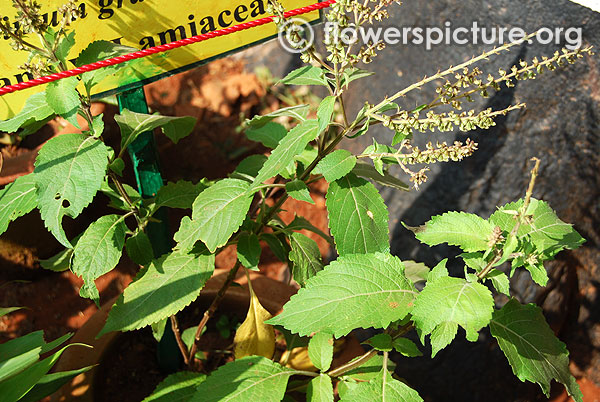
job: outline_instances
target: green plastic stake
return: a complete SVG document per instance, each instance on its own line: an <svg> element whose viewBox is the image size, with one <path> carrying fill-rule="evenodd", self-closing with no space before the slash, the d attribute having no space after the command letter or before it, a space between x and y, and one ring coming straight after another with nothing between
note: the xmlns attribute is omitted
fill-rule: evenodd
<svg viewBox="0 0 600 402"><path fill-rule="evenodd" d="M163 184L163 179L161 175L158 156L153 133L149 131L143 133L127 148L131 159L139 193L145 198L154 197ZM177 371L184 362L180 352L169 320L167 320L165 330L157 349L157 356L160 368L165 372L169 373ZM167 209L161 209L154 216L161 222L150 222L146 229L152 245L155 257L158 257L170 251L172 240L169 234ZM119 111L125 109L139 113L148 113L149 111L142 86L126 91L118 95Z"/></svg>

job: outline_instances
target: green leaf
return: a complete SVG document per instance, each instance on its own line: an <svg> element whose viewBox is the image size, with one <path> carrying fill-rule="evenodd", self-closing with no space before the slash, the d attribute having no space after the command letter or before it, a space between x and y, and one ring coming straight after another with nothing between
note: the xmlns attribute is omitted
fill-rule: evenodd
<svg viewBox="0 0 600 402"><path fill-rule="evenodd" d="M65 349L71 346L82 344L69 344L49 357L30 366L24 370L4 381L0 382L0 394L3 402L11 402L19 400L29 392L55 364Z"/></svg>
<svg viewBox="0 0 600 402"><path fill-rule="evenodd" d="M334 341L333 337L329 334L325 332L317 332L310 340L308 346L308 354L313 365L323 372L327 371L330 367L333 359Z"/></svg>
<svg viewBox="0 0 600 402"><path fill-rule="evenodd" d="M252 188L259 186L266 180L280 173L286 169L295 156L299 154L303 151L310 141L314 140L318 134L318 124L316 120L308 120L295 127L282 139L277 147L273 151L259 172L252 185Z"/></svg>
<svg viewBox="0 0 600 402"><path fill-rule="evenodd" d="M344 377L350 378L356 381L361 382L371 381L379 375L384 362L384 359L382 355L375 355L365 363L360 365L360 366L351 370L344 374ZM388 359L387 363L389 371L393 371L395 367L394 363ZM351 362L360 358L358 357L350 361Z"/></svg>
<svg viewBox="0 0 600 402"><path fill-rule="evenodd" d="M486 275L485 279L491 281L493 286L498 292L510 297L510 281L505 273L497 269L493 269ZM544 268L544 275L546 272Z"/></svg>
<svg viewBox="0 0 600 402"><path fill-rule="evenodd" d="M326 204L329 215L329 226L336 245L337 250L340 255L363 253L384 252L389 251L389 240L388 213L384 201L375 187L367 181L352 174L330 184L326 197Z"/></svg>
<svg viewBox="0 0 600 402"><path fill-rule="evenodd" d="M0 318L5 315L9 314L12 312L17 311L23 308L24 307L0 307Z"/></svg>
<svg viewBox="0 0 600 402"><path fill-rule="evenodd" d="M288 85L319 85L328 86L328 83L324 75L324 71L320 68L308 65L297 69L291 72L279 82Z"/></svg>
<svg viewBox="0 0 600 402"><path fill-rule="evenodd" d="M4 233L7 229L10 222L28 213L34 209L37 202L35 180L33 173L18 178L13 182L6 185L0 192L0 204L2 207L0 210L0 234Z"/></svg>
<svg viewBox="0 0 600 402"><path fill-rule="evenodd" d="M173 252L174 253L164 255L150 264L148 268L140 272L134 281L128 286L112 308L109 314L106 325L98 336L111 331L131 331L155 323L180 311L196 299L202 288L214 271L214 255Z"/></svg>
<svg viewBox="0 0 600 402"><path fill-rule="evenodd" d="M113 182L109 183L106 179L101 186L100 191L104 194L110 199L109 206L116 209L127 212L131 212L131 208L125 199L118 191L114 183ZM128 196L133 205L138 205L142 199L142 198L138 191L126 183L122 183L123 188Z"/></svg>
<svg viewBox="0 0 600 402"><path fill-rule="evenodd" d="M381 351L385 351L390 352L393 348L393 344L392 337L388 334L383 333L373 336L365 342L370 345L375 349Z"/></svg>
<svg viewBox="0 0 600 402"><path fill-rule="evenodd" d="M299 216L295 216L294 220L287 226L284 228L289 231L307 230L317 234L333 246L334 244L332 238L319 229L313 225L306 219Z"/></svg>
<svg viewBox="0 0 600 402"><path fill-rule="evenodd" d="M384 172L383 176L377 171L373 165L365 163L357 162L352 171L355 175L369 179L378 184L389 187L405 191L409 191L410 188L407 184L393 176L388 173Z"/></svg>
<svg viewBox="0 0 600 402"><path fill-rule="evenodd" d="M319 134L325 131L330 124L335 108L336 97L332 96L328 96L322 100L318 108L317 113L317 117L319 124Z"/></svg>
<svg viewBox="0 0 600 402"><path fill-rule="evenodd" d="M439 326L445 323L456 323L465 329L467 340L476 341L478 337L478 331L489 324L493 310L494 302L491 292L482 284L475 282L468 282L464 279L445 276L429 280L424 290L417 296L411 315L416 326L421 332L421 341L424 342L424 336L432 332Z"/></svg>
<svg viewBox="0 0 600 402"><path fill-rule="evenodd" d="M86 372L93 368L93 366L89 366L80 369L58 372L44 375L26 395L19 399L19 402L37 402L59 390L64 385L79 374Z"/></svg>
<svg viewBox="0 0 600 402"><path fill-rule="evenodd" d="M178 243L177 247L185 251L190 250L198 240L202 240L210 251L214 252L219 247L225 245L231 236L242 224L250 207L252 196L248 191L249 183L245 181L236 179L224 179L219 181L199 194L193 204L192 218L186 217L182 219L180 228L174 238Z"/></svg>
<svg viewBox="0 0 600 402"><path fill-rule="evenodd" d="M278 237L270 233L263 233L260 235L260 239L265 241L273 253L280 261L284 262L288 262L289 246L283 243Z"/></svg>
<svg viewBox="0 0 600 402"><path fill-rule="evenodd" d="M70 77L49 83L46 88L46 101L55 113L63 117L73 124L74 115L81 104L76 88L79 82L76 77ZM76 118L74 125L77 127Z"/></svg>
<svg viewBox="0 0 600 402"><path fill-rule="evenodd" d="M253 128L258 128L263 126L278 117L291 117L303 122L305 121L309 111L310 105L297 105L280 109L263 116L256 116L252 119L247 121L247 126Z"/></svg>
<svg viewBox="0 0 600 402"><path fill-rule="evenodd" d="M393 344L393 348L404 356L407 357L414 357L423 356L422 352L418 349L417 345L411 340L407 338L401 338L394 339Z"/></svg>
<svg viewBox="0 0 600 402"><path fill-rule="evenodd" d="M422 263L418 263L414 261L403 261L405 268L405 273L406 277L414 283L426 281L430 270L426 265Z"/></svg>
<svg viewBox="0 0 600 402"><path fill-rule="evenodd" d="M237 178L249 178L251 182L255 178L267 159L265 155L258 154L260 155L251 155L241 161L236 168L232 176L237 174L242 177L234 177Z"/></svg>
<svg viewBox="0 0 600 402"><path fill-rule="evenodd" d="M114 161L110 162L108 166L111 171L122 177L123 176L123 172L125 168L125 163L123 159L121 158L116 158Z"/></svg>
<svg viewBox="0 0 600 402"><path fill-rule="evenodd" d="M141 266L145 266L151 262L154 258L154 253L152 245L148 236L145 232L139 231L135 235L128 238L125 244L127 254L133 262Z"/></svg>
<svg viewBox="0 0 600 402"><path fill-rule="evenodd" d="M27 100L21 111L13 117L4 121L0 121L0 131L11 133L16 132L19 128L38 122L46 121L50 117L54 115L54 111L48 104L46 101L46 96L45 91L31 95Z"/></svg>
<svg viewBox="0 0 600 402"><path fill-rule="evenodd" d="M193 203L200 193L209 187L207 179L202 179L197 184L187 181L181 180L175 183L170 182L160 188L157 193L155 201L155 208L166 207L173 208L188 209L192 208Z"/></svg>
<svg viewBox="0 0 600 402"><path fill-rule="evenodd" d="M303 201L314 205L314 202L310 195L309 190L305 183L300 180L293 180L285 184L286 191L289 196L299 201Z"/></svg>
<svg viewBox="0 0 600 402"><path fill-rule="evenodd" d="M397 380L393 379L387 370L383 369L376 378L368 382L364 382L346 392L340 402L369 401L375 401L390 402L394 401L411 402L422 402L423 400L416 391L412 389L405 384Z"/></svg>
<svg viewBox="0 0 600 402"><path fill-rule="evenodd" d="M144 399L142 402L181 402L189 400L194 394L198 385L205 381L206 375L199 373L185 371L181 371L170 375L161 382L156 388L151 395Z"/></svg>
<svg viewBox="0 0 600 402"><path fill-rule="evenodd" d="M353 67L344 70L342 85L347 87L350 83L358 79L359 79L374 75L376 73L365 70Z"/></svg>
<svg viewBox="0 0 600 402"><path fill-rule="evenodd" d="M72 247L62 228L62 219L64 215L74 218L78 216L87 205L91 202L101 185L105 175L108 163L108 149L103 142L92 137L80 134L65 134L51 139L40 149L35 164L34 176L37 188L38 206L46 226L62 245L68 248Z"/></svg>
<svg viewBox="0 0 600 402"><path fill-rule="evenodd" d="M264 401L279 401L283 398L289 377L294 374L294 370L288 369L266 358L258 356L252 356L236 360L218 368L203 382L199 385L195 394L189 402L217 402L226 401L233 402Z"/></svg>
<svg viewBox="0 0 600 402"><path fill-rule="evenodd" d="M432 354L432 358L441 350L448 346L452 342L456 335L458 330L458 324L454 322L450 322L446 321L438 325L431 333L430 342L431 340Z"/></svg>
<svg viewBox="0 0 600 402"><path fill-rule="evenodd" d="M448 259L443 259L431 270L427 276L427 281L434 281L437 279L444 277L448 277L449 273L446 267L446 266Z"/></svg>
<svg viewBox="0 0 600 402"><path fill-rule="evenodd" d="M585 240L573 229L572 225L566 223L560 220L556 214L546 202L532 198L526 214L531 217L528 221L520 226L517 234L519 237L528 236L536 249L542 252L546 258L551 258L563 249L577 249ZM518 202L505 205L493 214L490 218L490 222L499 226L503 231L510 232L516 224L515 215L505 211L518 211L523 205L523 200L519 200Z"/></svg>
<svg viewBox="0 0 600 402"><path fill-rule="evenodd" d="M99 303L99 294L94 282L96 279L112 270L119 262L124 244L127 228L124 222L123 216L115 215L105 215L90 225L78 241L74 249L74 254L72 268L73 272L84 280L84 284L81 288L80 293L82 297L90 298Z"/></svg>
<svg viewBox="0 0 600 402"><path fill-rule="evenodd" d="M273 325L281 325L293 332L302 335L308 335L314 332L324 332L331 333L337 338L346 335L355 328L385 328L392 322L404 318L410 311L415 295L414 287L404 275L403 265L399 259L390 255L382 254L346 255L333 262L322 271L307 281L306 285L284 305L283 312L267 322Z"/></svg>
<svg viewBox="0 0 600 402"><path fill-rule="evenodd" d="M36 331L18 338L12 339L0 345L0 383L12 376L24 370L34 364L38 359L44 344L43 331Z"/></svg>
<svg viewBox="0 0 600 402"><path fill-rule="evenodd" d="M321 173L327 181L330 183L342 178L352 171L357 162L356 157L346 150L336 150L321 160L316 166L315 173Z"/></svg>
<svg viewBox="0 0 600 402"><path fill-rule="evenodd" d="M265 147L273 149L276 148L280 141L286 136L288 132L286 128L282 124L271 122L269 122L262 126L254 128L250 126L246 131L246 135L249 139L253 141L262 143Z"/></svg>
<svg viewBox="0 0 600 402"><path fill-rule="evenodd" d="M127 54L139 50L134 48L107 41L101 40L90 43L87 48L80 53L75 63L78 67L98 61ZM104 79L130 64L131 63L122 63L112 66L104 67L100 69L88 72L82 74L82 80L89 95L92 88L98 84Z"/></svg>
<svg viewBox="0 0 600 402"><path fill-rule="evenodd" d="M67 58L69 54L70 50L71 50L75 43L75 31L71 31L62 38L60 42L56 48L55 54L57 58L65 64L67 63Z"/></svg>
<svg viewBox="0 0 600 402"><path fill-rule="evenodd" d="M435 216L423 226L413 229L416 238L422 242L430 246L434 246L444 243L455 246L459 246L465 252L483 251L488 249L490 240L494 229L494 225L482 218L476 215L462 212L449 212L442 215Z"/></svg>
<svg viewBox="0 0 600 402"><path fill-rule="evenodd" d="M171 117L154 114L153 115L133 112L125 108L120 115L115 115L115 119L121 130L121 150L126 149L141 133L153 130L160 127L162 131L173 143L177 144L179 140L185 137L191 133L196 123L196 119L192 117Z"/></svg>
<svg viewBox="0 0 600 402"><path fill-rule="evenodd" d="M260 258L262 251L259 240L257 235L253 233L251 234L244 233L238 238L237 251L237 255L238 259L243 266L248 269L254 270L258 270L258 266Z"/></svg>
<svg viewBox="0 0 600 402"><path fill-rule="evenodd" d="M539 384L546 396L550 396L550 387L552 378L566 386L568 394L576 401L581 402L583 397L575 378L570 374L568 352L564 344L557 338L546 322L540 308L533 304L522 305L513 298L500 310L495 311L490 325L491 333L497 340L512 367L514 374L522 381L528 381Z"/></svg>
<svg viewBox="0 0 600 402"><path fill-rule="evenodd" d="M302 286L304 286L307 280L314 276L324 268L321 259L321 254L318 246L315 241L304 235L294 231L289 237L291 250L289 254L289 260L293 262L292 270L292 274L295 281Z"/></svg>
<svg viewBox="0 0 600 402"><path fill-rule="evenodd" d="M333 402L334 400L333 386L332 382L331 377L326 374L322 374L310 380L307 390L307 402Z"/></svg>

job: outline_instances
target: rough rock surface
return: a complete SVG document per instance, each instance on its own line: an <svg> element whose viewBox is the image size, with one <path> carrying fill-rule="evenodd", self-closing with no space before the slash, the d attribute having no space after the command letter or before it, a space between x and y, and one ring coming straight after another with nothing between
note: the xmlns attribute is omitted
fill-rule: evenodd
<svg viewBox="0 0 600 402"><path fill-rule="evenodd" d="M512 282L518 291L514 295L523 302L536 302L542 305L552 327L569 348L573 363L571 367L576 376L584 376L600 385L600 302L598 298L600 251L600 129L600 70L598 56L593 56L567 69L544 75L535 81L519 82L515 89L504 90L488 99L476 99L473 108L480 110L488 107L499 108L520 102L527 102L527 110L509 114L490 130L439 135L421 134L421 142L443 140L449 143L469 137L479 143L479 151L465 162L434 166L429 182L417 192L383 191L390 213L393 253L404 259L414 259L433 265L448 254L455 255L457 250L448 247L424 248L399 222L420 226L430 217L451 210L462 210L489 216L496 207L523 196L529 179L530 158L536 156L542 160L541 174L533 196L547 200L564 221L574 223L577 230L588 240L578 251L561 253L547 268L552 279L547 290L532 286L528 274L516 274ZM513 376L504 357L489 335L483 332L477 344L469 344L459 331L458 340L435 358L399 359L396 372L417 389L426 400L463 401L489 400L496 401L534 400L539 397L539 387L522 383ZM392 18L383 25L406 26L443 26L447 20L454 26L470 26L474 20L481 26L521 27L530 33L541 27L583 27L583 44L600 48L600 14L565 0L538 0L525 2L516 0L441 0L433 2L411 1L392 8ZM388 48L368 68L376 72L376 77L359 81L345 99L353 113L367 100L374 102L444 67L461 62L488 49L489 45L465 45L440 45L429 51L423 46L399 45ZM519 60L544 55L550 56L563 45L544 45L533 43L503 54L481 65L484 71L497 72L498 68L507 69ZM272 44L262 52L249 54L281 76L299 64L299 59L285 54ZM379 127L357 141L345 144L358 152L371 143L371 134L381 143L389 143L393 134ZM414 91L401 101L408 108L430 101L434 94L431 86L421 91Z"/></svg>

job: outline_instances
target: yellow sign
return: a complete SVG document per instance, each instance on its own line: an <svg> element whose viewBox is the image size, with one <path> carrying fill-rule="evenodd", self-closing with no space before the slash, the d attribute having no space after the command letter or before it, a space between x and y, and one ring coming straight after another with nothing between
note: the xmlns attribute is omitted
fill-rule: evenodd
<svg viewBox="0 0 600 402"><path fill-rule="evenodd" d="M92 42L98 40L108 40L139 49L143 49L251 21L268 16L266 10L267 0L85 0L77 4L82 16L71 25L75 33L76 44L69 55L69 59L73 59ZM257 27L216 38L133 61L129 65L94 88L94 95L100 97L119 92L137 85L151 82L197 66L210 60L269 39L277 35L277 28L274 22ZM9 38L0 36L0 87L26 81L33 77L17 68L27 61L27 53L12 51ZM43 91L45 86L39 86L0 97L0 119L4 120L11 117L20 111L26 99L34 93ZM52 27L59 24L61 16L57 10L65 0L43 0L42 12ZM317 0L280 0L287 11L313 4ZM319 10L300 16L309 23L319 19ZM12 0L0 0L2 13L12 9ZM3 18L6 23L12 23L10 15Z"/></svg>

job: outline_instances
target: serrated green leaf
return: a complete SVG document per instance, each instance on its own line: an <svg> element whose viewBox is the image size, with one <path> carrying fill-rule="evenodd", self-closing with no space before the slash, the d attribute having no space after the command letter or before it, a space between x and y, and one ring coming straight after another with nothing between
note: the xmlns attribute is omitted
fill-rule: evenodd
<svg viewBox="0 0 600 402"><path fill-rule="evenodd" d="M510 297L510 282L507 276L504 272L500 271L497 269L493 269L486 275L485 279L491 281L493 286L498 292Z"/></svg>
<svg viewBox="0 0 600 402"><path fill-rule="evenodd" d="M394 321L404 318L410 311L415 295L414 287L404 275L403 265L399 259L389 254L370 254L342 256L307 281L306 285L297 292L284 307L283 312L268 322L274 325L281 325L293 332L302 335L308 335L313 332L324 332L331 333L337 338L347 335L354 328L384 328Z"/></svg>
<svg viewBox="0 0 600 402"><path fill-rule="evenodd" d="M139 49L137 49L107 41L101 40L90 43L91 44L79 54L75 63L78 67L98 61L131 53ZM113 74L120 69L125 67L130 64L126 62L92 71L83 73L81 77L88 94L90 94L93 87L100 83L103 79Z"/></svg>
<svg viewBox="0 0 600 402"><path fill-rule="evenodd" d="M0 234L4 233L7 229L10 222L28 213L34 209L37 203L36 189L35 184L35 179L33 174L29 174L18 178L13 182L8 184L0 191L0 204L2 207L0 210Z"/></svg>
<svg viewBox="0 0 600 402"><path fill-rule="evenodd" d="M141 266L145 266L151 262L154 258L154 253L152 245L148 236L145 232L139 231L135 235L128 238L125 245L127 254L133 262Z"/></svg>
<svg viewBox="0 0 600 402"><path fill-rule="evenodd" d="M232 177L237 178L248 178L252 182L266 161L268 157L258 154L260 155L251 155L241 161L236 168L232 176ZM237 173L241 177L234 177Z"/></svg>
<svg viewBox="0 0 600 402"><path fill-rule="evenodd" d="M432 330L430 339L432 350L432 358L434 358L439 351L443 349L451 343L455 337L457 333L458 329L458 324L454 322L450 322L446 321L441 323Z"/></svg>
<svg viewBox="0 0 600 402"><path fill-rule="evenodd" d="M145 398L142 402L183 402L189 400L194 394L198 385L207 379L205 374L186 371L182 371L170 375L160 383L158 385L151 395Z"/></svg>
<svg viewBox="0 0 600 402"><path fill-rule="evenodd" d="M182 219L180 228L174 237L178 243L177 248L186 251L192 249L197 240L202 240L210 251L214 252L218 247L225 245L231 236L242 224L250 207L252 196L248 193L249 183L240 179L222 179L199 194L193 204L192 218L186 217Z"/></svg>
<svg viewBox="0 0 600 402"><path fill-rule="evenodd" d="M330 183L342 178L352 171L357 162L356 157L346 150L336 150L321 160L316 166L315 173L320 173L325 177L326 181Z"/></svg>
<svg viewBox="0 0 600 402"><path fill-rule="evenodd" d="M376 73L365 70L353 67L344 70L342 85L347 87L350 83L358 79L361 79L370 76L374 75ZM381 114L384 112L380 110Z"/></svg>
<svg viewBox="0 0 600 402"><path fill-rule="evenodd" d="M328 235L312 224L306 219L299 216L295 216L294 220L290 224L285 227L287 231L296 231L304 229L312 232L317 234L333 246L334 244L332 238Z"/></svg>
<svg viewBox="0 0 600 402"><path fill-rule="evenodd" d="M55 113L63 117L71 122L68 116L72 116L81 105L78 92L77 92L76 88L79 82L76 77L70 77L49 83L46 88L46 101Z"/></svg>
<svg viewBox="0 0 600 402"><path fill-rule="evenodd" d="M289 258L293 263L292 270L292 274L295 281L302 286L304 286L307 280L314 276L324 268L321 259L321 254L318 246L315 241L304 235L294 231L289 237L291 250L289 254Z"/></svg>
<svg viewBox="0 0 600 402"><path fill-rule="evenodd" d="M376 188L369 182L352 174L330 184L326 197L326 204L329 215L329 226L336 245L337 250L340 255L363 253L384 252L389 251L388 211L382 198Z"/></svg>
<svg viewBox="0 0 600 402"><path fill-rule="evenodd" d="M68 248L72 247L62 228L62 219L64 215L74 218L78 216L87 205L91 202L101 185L105 175L108 163L108 148L100 140L81 134L65 134L51 139L40 149L35 163L34 176L37 188L38 206L45 224L59 242Z"/></svg>
<svg viewBox="0 0 600 402"><path fill-rule="evenodd" d="M322 100L318 108L317 113L317 117L319 124L319 134L326 130L330 123L334 113L335 107L336 97L332 96L328 96Z"/></svg>
<svg viewBox="0 0 600 402"><path fill-rule="evenodd" d="M288 369L263 357L256 356L239 359L222 366L212 373L205 381L200 384L190 402L220 402L224 401L235 402L262 401L279 401L283 398L289 377L294 374L294 370Z"/></svg>
<svg viewBox="0 0 600 402"><path fill-rule="evenodd" d="M123 216L115 215L105 215L100 218L89 226L78 241L74 249L72 271L84 280L84 284L81 288L80 293L82 297L90 298L99 303L99 294L95 284L96 279L112 270L119 262L124 244L127 228L124 222Z"/></svg>
<svg viewBox="0 0 600 402"><path fill-rule="evenodd" d="M278 123L273 122L269 122L264 125L260 127L250 127L245 131L246 135L249 139L253 141L262 143L266 147L273 149L276 148L280 141L286 136L288 132L286 128L282 125Z"/></svg>
<svg viewBox="0 0 600 402"><path fill-rule="evenodd" d="M319 85L328 86L328 82L324 76L324 71L320 68L309 65L294 70L281 80L280 82L287 85Z"/></svg>
<svg viewBox="0 0 600 402"><path fill-rule="evenodd" d="M446 265L448 260L447 258L442 260L431 270L427 276L427 281L434 281L437 279L444 277L448 277L449 275L448 268L447 270Z"/></svg>
<svg viewBox="0 0 600 402"><path fill-rule="evenodd" d="M284 262L288 262L289 246L285 244L276 236L270 233L263 233L260 235L260 239L265 241L268 245L270 249L273 253L280 261Z"/></svg>
<svg viewBox="0 0 600 402"><path fill-rule="evenodd" d="M577 249L585 240L573 229L572 225L566 223L560 220L556 214L546 202L532 198L529 206L526 215L531 217L528 221L520 225L518 232L518 237L528 236L537 250L544 253L546 258L550 258L563 249ZM523 200L519 200L518 202L507 204L494 213L490 218L490 222L507 232L511 232L516 224L513 214L505 212L518 211L523 205Z"/></svg>
<svg viewBox="0 0 600 402"><path fill-rule="evenodd" d="M273 151L259 172L252 185L253 189L261 185L266 180L280 173L286 169L295 156L299 154L303 151L310 141L314 140L318 134L318 122L315 120L308 120L295 127L282 139L277 147Z"/></svg>
<svg viewBox="0 0 600 402"><path fill-rule="evenodd" d="M177 144L179 140L185 137L191 133L196 123L196 119L192 117L174 117L164 116L157 114L153 115L133 112L125 108L120 115L115 115L115 119L121 130L121 150L126 149L141 133L153 130L160 127L162 131L173 143Z"/></svg>
<svg viewBox="0 0 600 402"><path fill-rule="evenodd" d="M64 36L60 41L56 48L55 54L57 58L65 64L66 64L69 53L75 43L75 31L71 31Z"/></svg>
<svg viewBox="0 0 600 402"><path fill-rule="evenodd" d="M358 386L349 390L340 401L341 402L373 401L392 402L400 401L405 402L422 402L423 400L416 391L412 389L405 384L393 378L387 370L383 369L377 377L370 381L358 384Z"/></svg>
<svg viewBox="0 0 600 402"><path fill-rule="evenodd" d="M424 289L417 297L411 315L416 326L421 332L422 343L425 335L430 333L443 323L456 323L465 329L467 339L471 341L477 341L478 331L489 324L494 306L494 300L490 291L482 284L475 282L468 282L462 278L446 277L440 277L429 282Z"/></svg>
<svg viewBox="0 0 600 402"><path fill-rule="evenodd" d="M98 336L111 331L131 331L155 323L180 311L196 299L202 288L214 271L214 255L175 252L164 255L150 264L147 269L141 271L136 280L127 287L110 311L106 324Z"/></svg>
<svg viewBox="0 0 600 402"><path fill-rule="evenodd" d="M300 180L292 180L294 181L286 182L285 187L286 191L290 197L299 201L303 201L314 205L314 202L310 195L309 190L305 183Z"/></svg>
<svg viewBox="0 0 600 402"><path fill-rule="evenodd" d="M410 187L405 183L399 179L385 172L383 176L377 170L373 165L365 163L357 162L352 171L355 175L369 179L378 184L389 187L405 191L409 191Z"/></svg>
<svg viewBox="0 0 600 402"><path fill-rule="evenodd" d="M202 191L209 187L207 179L201 179L197 184L187 181L181 180L175 183L170 182L160 188L157 193L155 201L155 208L166 207L172 208L191 209L194 201Z"/></svg>
<svg viewBox="0 0 600 402"><path fill-rule="evenodd" d="M262 251L259 240L257 235L253 233L251 234L244 233L239 236L237 247L237 255L238 259L243 266L248 269L254 270L258 270L258 266L260 258Z"/></svg>
<svg viewBox="0 0 600 402"><path fill-rule="evenodd" d="M540 308L532 304L522 305L513 298L500 310L495 311L490 324L491 334L495 337L513 369L514 374L522 381L528 381L539 384L546 396L550 396L550 387L552 379L564 384L570 396L578 402L583 401L583 396L575 379L569 371L569 363L568 352L565 346L554 334L546 322Z"/></svg>
<svg viewBox="0 0 600 402"><path fill-rule="evenodd" d="M46 96L45 91L31 95L27 100L21 111L13 117L4 121L0 121L0 131L11 133L16 132L19 128L38 122L46 121L50 117L54 115L54 111L48 104L46 101Z"/></svg>
<svg viewBox="0 0 600 402"><path fill-rule="evenodd" d="M422 356L422 352L419 350L417 345L411 340L407 338L398 338L393 341L393 348L404 356L407 357L415 357Z"/></svg>
<svg viewBox="0 0 600 402"><path fill-rule="evenodd" d="M113 172L122 177L124 169L125 169L125 163L123 159L121 158L117 158L108 165L109 169Z"/></svg>
<svg viewBox="0 0 600 402"><path fill-rule="evenodd" d="M344 377L347 377L359 382L364 382L372 380L377 377L380 373L384 362L383 356L378 354L374 356L365 363L360 365L360 366L351 370L344 374ZM395 364L389 358L387 362L388 370L393 372L395 368ZM361 357L358 357L350 361L353 362Z"/></svg>
<svg viewBox="0 0 600 402"><path fill-rule="evenodd" d="M494 228L493 224L476 215L462 212L449 212L442 215L435 216L423 226L413 230L417 239L430 246L434 246L444 243L455 246L459 246L465 252L483 251L489 249L489 244Z"/></svg>
<svg viewBox="0 0 600 402"><path fill-rule="evenodd" d="M330 367L333 359L334 341L333 337L329 333L323 332L317 332L310 340L308 346L308 354L313 365L323 372L327 371Z"/></svg>
<svg viewBox="0 0 600 402"><path fill-rule="evenodd" d="M304 122L308 113L310 106L308 105L297 105L280 109L263 116L256 116L250 120L247 121L247 126L253 128L258 128L263 126L278 117L291 117L300 121L300 122Z"/></svg>
<svg viewBox="0 0 600 402"><path fill-rule="evenodd" d="M331 377L326 374L322 374L310 380L307 390L307 402L333 402L334 400L333 386L332 382Z"/></svg>
<svg viewBox="0 0 600 402"><path fill-rule="evenodd" d="M422 282L426 281L430 270L425 264L412 261L403 261L405 268L405 274L408 279L413 283Z"/></svg>
<svg viewBox="0 0 600 402"><path fill-rule="evenodd" d="M375 349L381 351L391 351L393 348L393 344L392 337L388 334L382 333L374 336L367 340L366 343L370 345Z"/></svg>

